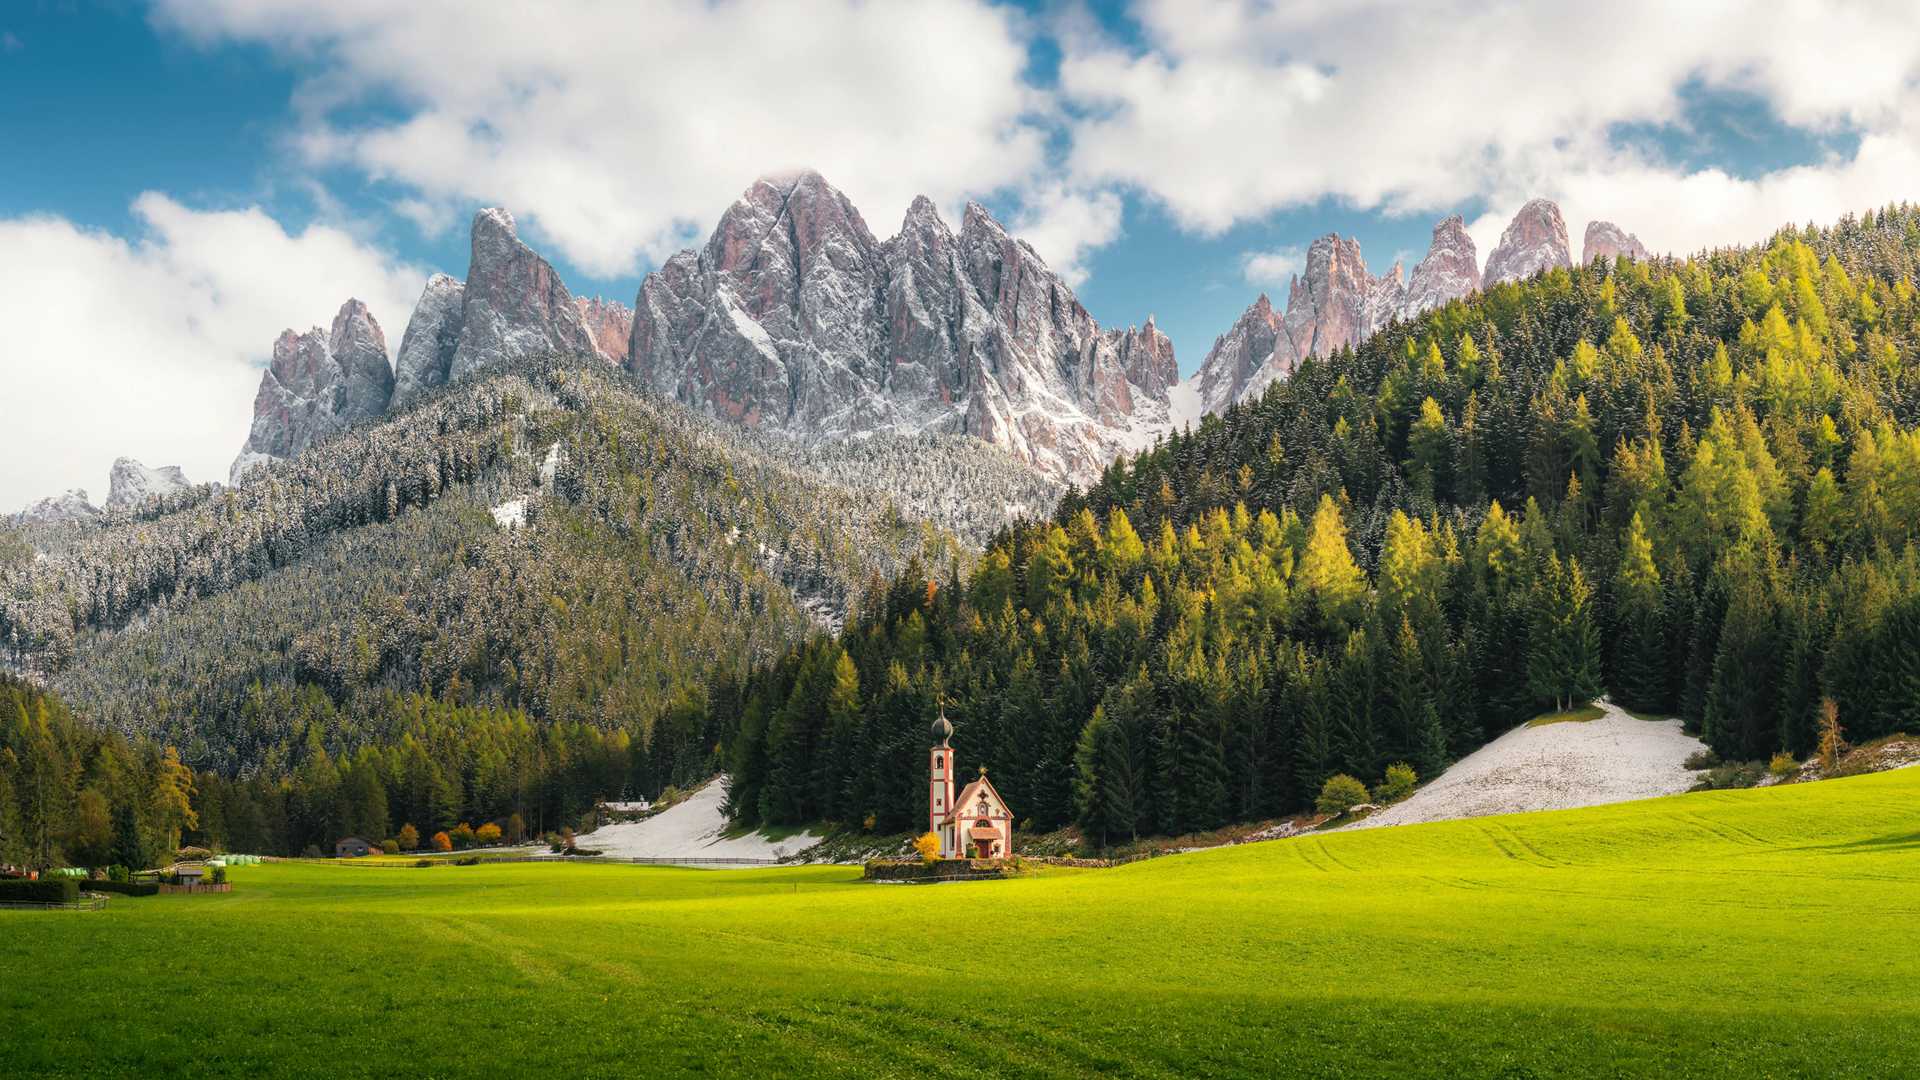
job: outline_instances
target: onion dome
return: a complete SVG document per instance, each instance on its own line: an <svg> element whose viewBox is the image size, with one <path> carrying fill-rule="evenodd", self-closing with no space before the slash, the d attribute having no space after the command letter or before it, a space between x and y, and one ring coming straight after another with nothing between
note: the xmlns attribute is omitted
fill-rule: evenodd
<svg viewBox="0 0 1920 1080"><path fill-rule="evenodd" d="M943 710L932 726L932 733L937 742L937 746L946 746L953 732L952 724L944 717Z"/></svg>

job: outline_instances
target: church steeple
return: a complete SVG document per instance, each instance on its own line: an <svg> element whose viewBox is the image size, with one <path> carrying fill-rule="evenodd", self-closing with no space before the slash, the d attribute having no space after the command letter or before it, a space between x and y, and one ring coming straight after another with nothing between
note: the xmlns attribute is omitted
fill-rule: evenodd
<svg viewBox="0 0 1920 1080"><path fill-rule="evenodd" d="M954 752L950 745L953 726L944 715L944 695L941 696L938 715L930 730L937 744L932 747L929 795L929 831L940 837L943 857L953 857L960 850L957 827L948 820L954 808Z"/></svg>

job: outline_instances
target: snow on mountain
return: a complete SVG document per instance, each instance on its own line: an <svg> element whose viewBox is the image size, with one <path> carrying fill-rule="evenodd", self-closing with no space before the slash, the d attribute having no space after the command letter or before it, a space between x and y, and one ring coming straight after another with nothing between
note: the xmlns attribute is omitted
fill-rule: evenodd
<svg viewBox="0 0 1920 1080"><path fill-rule="evenodd" d="M110 474L110 492L105 507L135 506L150 496L186 489L192 486L178 465L150 468L129 457L121 457L114 462Z"/></svg>
<svg viewBox="0 0 1920 1080"><path fill-rule="evenodd" d="M62 522L84 520L100 516L100 510L92 506L84 489L70 489L60 496L44 498L28 506L12 518L16 524L56 524Z"/></svg>

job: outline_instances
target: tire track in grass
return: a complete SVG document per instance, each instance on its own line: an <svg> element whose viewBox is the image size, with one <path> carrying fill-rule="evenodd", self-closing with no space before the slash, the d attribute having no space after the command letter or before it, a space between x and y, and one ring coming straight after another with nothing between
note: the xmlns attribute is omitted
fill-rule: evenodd
<svg viewBox="0 0 1920 1080"><path fill-rule="evenodd" d="M1697 812L1690 812L1684 815L1719 835L1731 843L1749 847L1778 847L1775 843L1761 838L1748 831L1722 821L1717 821Z"/></svg>
<svg viewBox="0 0 1920 1080"><path fill-rule="evenodd" d="M1518 831L1504 821L1488 821L1482 828L1500 828L1513 843L1531 857L1530 859L1514 856L1524 861L1534 862L1540 865L1558 869L1566 867L1560 861L1544 855L1530 844Z"/></svg>
<svg viewBox="0 0 1920 1080"><path fill-rule="evenodd" d="M543 985L559 985L572 981L558 966L526 949L524 941L485 925L466 920L413 917L412 922L424 934L446 941L477 947L507 960L530 980Z"/></svg>
<svg viewBox="0 0 1920 1080"><path fill-rule="evenodd" d="M1316 838L1315 842L1323 856L1340 868L1352 873L1360 872L1352 866L1339 859L1326 845L1323 838Z"/></svg>
<svg viewBox="0 0 1920 1080"><path fill-rule="evenodd" d="M1310 868L1321 873L1331 873L1332 871L1315 861L1306 851L1306 845L1301 841L1290 845L1291 850Z"/></svg>

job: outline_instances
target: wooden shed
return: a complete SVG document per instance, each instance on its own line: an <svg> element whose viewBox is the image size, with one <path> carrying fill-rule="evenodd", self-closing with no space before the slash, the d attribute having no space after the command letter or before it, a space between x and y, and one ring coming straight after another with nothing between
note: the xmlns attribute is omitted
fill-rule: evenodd
<svg viewBox="0 0 1920 1080"><path fill-rule="evenodd" d="M359 857L384 851L380 843L357 835L350 835L337 841L335 845L335 857L340 858L348 858Z"/></svg>

